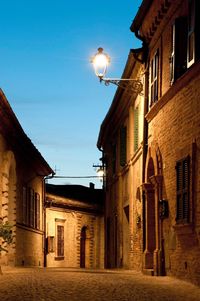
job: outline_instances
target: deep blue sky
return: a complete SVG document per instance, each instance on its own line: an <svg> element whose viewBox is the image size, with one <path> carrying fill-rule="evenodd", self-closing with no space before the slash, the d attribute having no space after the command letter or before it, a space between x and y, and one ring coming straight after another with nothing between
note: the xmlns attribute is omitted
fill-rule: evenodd
<svg viewBox="0 0 200 301"><path fill-rule="evenodd" d="M101 154L96 147L97 140L100 126L115 94L116 87L100 85L94 74L89 60L100 45L111 56L112 63L108 72L109 77L120 77L124 68L130 48L136 48L140 45L129 28L142 0L108 1L88 1L78 0L74 1L60 0L14 0L6 1L0 0L0 85L24 130L52 168L57 170L57 175L68 176L75 176L96 175L93 164L98 164ZM90 181L94 182L98 188L102 186L98 179L65 179L58 182L88 185Z"/></svg>

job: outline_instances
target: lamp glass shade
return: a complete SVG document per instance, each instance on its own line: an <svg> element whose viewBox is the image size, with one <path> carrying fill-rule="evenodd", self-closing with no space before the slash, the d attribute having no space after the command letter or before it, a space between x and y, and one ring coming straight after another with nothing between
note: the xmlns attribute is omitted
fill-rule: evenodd
<svg viewBox="0 0 200 301"><path fill-rule="evenodd" d="M98 51L94 57L93 56L92 62L94 69L95 73L99 78L103 78L105 75L107 71L107 68L109 64L110 60L109 56L107 54L103 53L103 48L98 48Z"/></svg>
<svg viewBox="0 0 200 301"><path fill-rule="evenodd" d="M104 177L104 171L103 167L100 167L97 171L98 178L99 177L101 178Z"/></svg>

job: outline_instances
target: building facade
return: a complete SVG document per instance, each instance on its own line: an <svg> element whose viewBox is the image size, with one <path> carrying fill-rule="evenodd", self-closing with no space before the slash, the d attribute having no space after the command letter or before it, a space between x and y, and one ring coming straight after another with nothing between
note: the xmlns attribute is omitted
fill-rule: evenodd
<svg viewBox="0 0 200 301"><path fill-rule="evenodd" d="M44 201L44 177L52 173L52 170L32 143L30 139L26 136L1 89L0 92L0 181L0 223L8 223L12 226L13 240L12 244L7 247L5 242L1 239L1 246L8 249L8 253L2 251L0 255L0 264L11 265L20 265L43 266L44 260L44 217L43 213Z"/></svg>
<svg viewBox="0 0 200 301"><path fill-rule="evenodd" d="M141 5L131 27L132 32L142 41L142 61L135 55L137 63L133 68L133 73L128 76L137 78L137 65L141 63L141 69L144 73L142 102L144 120L141 138L141 162L139 158L140 150L136 151L131 160L130 145L134 145L132 140L136 139L131 130L124 130L120 133L120 126L128 124L131 129L129 111L132 105L129 99L122 96L118 96L120 92L118 87L114 100L118 98L119 105L113 108L112 116L108 113L100 131L98 146L104 149L107 166L106 211L108 218L106 232L107 237L115 237L114 241L109 245L108 240L106 250L111 266L125 266L141 268L144 272L155 275L173 275L199 284L200 262L199 264L200 248L200 199L199 195L200 187L200 150L200 107L199 103L200 95L200 47L199 38L200 28L197 15L199 11L199 1L191 0L156 0L152 1L144 0ZM125 200L129 200L129 226L124 228L124 216L126 205ZM118 159L118 169L112 179L109 174L117 157ZM113 141L118 141L117 156L115 150L111 151L109 134ZM126 158L124 166L120 166L120 154L125 153ZM141 220L141 228L136 232L137 226L135 220ZM126 146L123 151L119 151L123 140ZM111 259L110 253L116 258L114 263ZM138 96L133 102L137 107ZM137 205L137 195L140 200L140 206ZM128 108L121 104L122 98ZM125 138L120 141L120 135ZM115 179L115 187L113 191L113 184ZM126 247L123 242L127 240ZM110 232L109 227L114 227ZM125 258L130 258L127 262Z"/></svg>
<svg viewBox="0 0 200 301"><path fill-rule="evenodd" d="M125 69L122 77L126 78L139 79L135 83L130 81L128 85L124 89L118 88L108 113L102 123L97 145L100 150L103 150L106 169L106 177L105 228L106 267L119 268L119 267L141 269L141 217L142 213L141 202L142 169L143 159L143 123L144 101L142 88L143 75L143 67L139 61L143 58L139 50L132 50L129 55Z"/></svg>
<svg viewBox="0 0 200 301"><path fill-rule="evenodd" d="M95 189L93 184L89 187L78 185L60 185L46 184L46 263L47 267L60 267L83 268L104 268L104 226L103 203L103 193L102 189Z"/></svg>

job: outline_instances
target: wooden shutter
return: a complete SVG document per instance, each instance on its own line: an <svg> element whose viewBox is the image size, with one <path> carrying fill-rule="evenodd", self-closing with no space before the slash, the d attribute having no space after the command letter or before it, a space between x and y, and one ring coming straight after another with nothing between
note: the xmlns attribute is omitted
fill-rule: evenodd
<svg viewBox="0 0 200 301"><path fill-rule="evenodd" d="M183 219L185 222L189 222L189 190L190 166L190 161L188 156L187 158L183 160Z"/></svg>
<svg viewBox="0 0 200 301"><path fill-rule="evenodd" d="M29 188L29 194L30 210L30 225L31 227L35 227L35 203L34 190L31 188Z"/></svg>
<svg viewBox="0 0 200 301"><path fill-rule="evenodd" d="M122 127L120 131L120 166L125 166L126 162L126 157L127 147L126 143L127 145L127 129L126 127Z"/></svg>
<svg viewBox="0 0 200 301"><path fill-rule="evenodd" d="M40 229L40 197L39 193L35 193L35 227L36 229Z"/></svg>
<svg viewBox="0 0 200 301"><path fill-rule="evenodd" d="M176 178L177 188L177 215L176 217L177 221L182 220L182 210L183 212L182 205L182 166L181 161L179 162L177 162L176 169L176 176L177 180Z"/></svg>
<svg viewBox="0 0 200 301"><path fill-rule="evenodd" d="M138 111L138 107L134 109L134 150L135 152L138 148L139 136L139 124Z"/></svg>
<svg viewBox="0 0 200 301"><path fill-rule="evenodd" d="M30 221L31 211L30 207L31 209L31 188L28 188L27 193L27 205L26 209L27 207L27 213L26 211L27 217L26 219L27 223L26 221L27 226L30 226Z"/></svg>
<svg viewBox="0 0 200 301"><path fill-rule="evenodd" d="M177 222L182 223L189 222L189 201L190 175L190 160L189 155L188 157L184 159L177 162L176 167L176 173L177 193Z"/></svg>
<svg viewBox="0 0 200 301"><path fill-rule="evenodd" d="M27 224L27 191L26 187L23 187L22 198L22 208L23 206L22 211L22 222L23 224Z"/></svg>
<svg viewBox="0 0 200 301"><path fill-rule="evenodd" d="M57 226L57 254L58 256L62 256L63 258L64 254L64 226L58 225Z"/></svg>

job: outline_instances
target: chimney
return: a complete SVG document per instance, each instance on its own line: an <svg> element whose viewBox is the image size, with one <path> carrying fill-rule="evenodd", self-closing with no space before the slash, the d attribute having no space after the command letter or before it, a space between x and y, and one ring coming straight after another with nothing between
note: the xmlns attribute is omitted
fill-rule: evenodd
<svg viewBox="0 0 200 301"><path fill-rule="evenodd" d="M89 184L90 189L94 189L95 188L95 184L91 182Z"/></svg>

